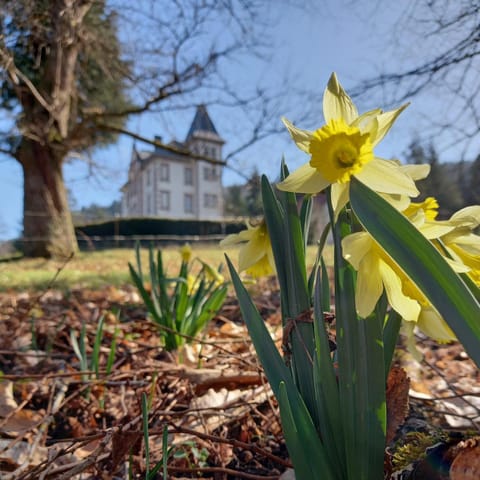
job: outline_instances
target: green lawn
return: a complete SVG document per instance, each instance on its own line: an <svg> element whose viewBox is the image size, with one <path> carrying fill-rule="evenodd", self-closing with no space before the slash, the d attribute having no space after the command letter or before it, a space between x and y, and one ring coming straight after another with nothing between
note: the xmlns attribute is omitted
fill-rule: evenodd
<svg viewBox="0 0 480 480"><path fill-rule="evenodd" d="M55 260L31 259L21 259L0 263L0 291L42 290L49 287L66 290L74 288L96 288L108 285L120 286L130 283L130 278L128 268L128 262L135 263L134 249L111 249L102 251L86 252L81 252L67 262ZM193 255L216 267L224 261L224 252L228 254L236 266L238 247L222 249L217 245L199 245L193 247ZM163 261L173 276L176 272L180 258L177 247L167 247L163 249ZM316 252L316 247L311 245L308 249L308 263L312 265ZM142 257L146 263L147 257L147 251L142 249Z"/></svg>

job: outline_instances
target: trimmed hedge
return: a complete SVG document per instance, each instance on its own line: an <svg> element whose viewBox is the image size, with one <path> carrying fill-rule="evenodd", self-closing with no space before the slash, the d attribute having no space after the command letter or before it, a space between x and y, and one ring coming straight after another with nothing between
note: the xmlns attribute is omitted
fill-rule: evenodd
<svg viewBox="0 0 480 480"><path fill-rule="evenodd" d="M246 228L244 221L231 220L215 221L181 220L164 219L147 217L148 218L121 218L95 223L75 226L75 230L77 238L81 247L84 242L89 243L89 239L94 239L94 244L101 238L111 241L118 237L159 236L170 236L174 237L189 236L197 236L201 237L219 235L227 235L233 233L237 233Z"/></svg>

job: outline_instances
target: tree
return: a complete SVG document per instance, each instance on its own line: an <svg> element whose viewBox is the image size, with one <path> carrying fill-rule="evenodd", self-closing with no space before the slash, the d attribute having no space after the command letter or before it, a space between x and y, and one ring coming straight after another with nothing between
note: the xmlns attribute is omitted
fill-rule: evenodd
<svg viewBox="0 0 480 480"><path fill-rule="evenodd" d="M248 179L246 185L246 194L245 199L247 212L250 217L257 217L263 215L263 207L261 189L261 177L258 170L256 166Z"/></svg>
<svg viewBox="0 0 480 480"><path fill-rule="evenodd" d="M228 216L239 217L248 216L244 194L245 185L238 184L234 184L229 186L224 189L224 213Z"/></svg>
<svg viewBox="0 0 480 480"><path fill-rule="evenodd" d="M104 2L61 0L6 0L1 8L0 27L1 107L15 115L14 130L3 136L3 151L14 157L22 166L24 177L24 253L29 256L69 255L77 249L63 176L63 164L72 151L85 151L93 146L110 142L115 138L110 131L99 129L89 112L102 110L119 113L131 105L126 95L123 79L130 71L128 63L120 59L120 46L116 40L115 15L106 11ZM112 120L112 126L121 127L126 116L120 114Z"/></svg>
<svg viewBox="0 0 480 480"><path fill-rule="evenodd" d="M25 254L31 256L69 255L77 249L62 171L63 164L76 154L92 163L91 150L115 140L115 135L122 134L149 141L126 128L126 119L133 115L184 108L207 101L244 109L250 116L251 130L229 155L233 156L252 143L282 129L278 121L272 128L271 118L278 119L278 92L269 93L259 88L241 91L228 80L222 68L230 59L238 61L246 55L265 54L268 41L261 13L262 2L258 0L181 0L173 2L106 0L3 0L0 7L0 56L1 106L12 118L12 128L1 135L0 151L11 156L22 165L24 177L24 220Z"/></svg>
<svg viewBox="0 0 480 480"><path fill-rule="evenodd" d="M379 61L387 60L380 69L380 73L363 81L352 91L354 95L371 95L373 91L380 91L394 103L410 100L415 96L424 95L436 109L424 113L429 118L428 131L422 134L423 140L431 140L435 138L435 144L442 142L442 148L462 147L462 157L475 150L480 134L480 78L478 74L478 61L480 54L480 35L479 31L480 5L478 1L466 0L453 1L445 0L410 0L405 2L398 2L398 15L391 23L388 33L388 39L382 43L382 50L388 54ZM375 4L375 8L361 1L363 7L371 8L372 22L378 21L386 12L381 7L387 8L391 17L391 5L387 2ZM391 62L387 58L396 60Z"/></svg>

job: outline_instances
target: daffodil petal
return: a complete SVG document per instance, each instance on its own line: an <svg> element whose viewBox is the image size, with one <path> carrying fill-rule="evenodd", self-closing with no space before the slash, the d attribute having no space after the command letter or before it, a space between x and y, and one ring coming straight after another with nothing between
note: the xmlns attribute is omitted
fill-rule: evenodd
<svg viewBox="0 0 480 480"><path fill-rule="evenodd" d="M379 114L375 119L375 123L374 128L370 131L372 144L375 146L382 140L393 124L402 111L409 105L405 104L397 109Z"/></svg>
<svg viewBox="0 0 480 480"><path fill-rule="evenodd" d="M331 195L332 207L334 211L334 218L336 222L339 213L342 209L347 203L349 199L349 188L347 184L334 183L331 187Z"/></svg>
<svg viewBox="0 0 480 480"><path fill-rule="evenodd" d="M410 205L411 201L407 195L389 194L378 192L377 193L395 208L399 211L403 211Z"/></svg>
<svg viewBox="0 0 480 480"><path fill-rule="evenodd" d="M450 265L453 270L458 273L466 273L470 271L471 269L470 267L460 261L458 261L445 257L446 262ZM480 258L479 260L479 267L480 265Z"/></svg>
<svg viewBox="0 0 480 480"><path fill-rule="evenodd" d="M359 180L373 190L378 192L394 194L406 195L416 197L419 193L416 187L414 181L407 175L393 162L377 158L364 165L361 171L355 175Z"/></svg>
<svg viewBox="0 0 480 480"><path fill-rule="evenodd" d="M309 154L309 147L312 136L312 132L305 130L300 129L296 127L287 119L283 116L282 120L284 124L288 130L292 138L298 147L305 152Z"/></svg>
<svg viewBox="0 0 480 480"><path fill-rule="evenodd" d="M441 316L433 307L427 307L422 309L418 319L417 325L420 330L428 336L440 342L448 342L455 341L456 338L453 332Z"/></svg>
<svg viewBox="0 0 480 480"><path fill-rule="evenodd" d="M273 271L270 262L265 254L261 259L254 264L250 266L246 269L246 273L254 277L258 277L270 275Z"/></svg>
<svg viewBox="0 0 480 480"><path fill-rule="evenodd" d="M243 271L247 269L262 259L265 255L265 243L263 238L258 236L253 238L248 242L243 245L240 249L239 254L239 270Z"/></svg>
<svg viewBox="0 0 480 480"><path fill-rule="evenodd" d="M246 229L235 234L231 234L221 240L220 245L221 246L223 247L228 246L232 246L242 242L249 241L252 237L252 230Z"/></svg>
<svg viewBox="0 0 480 480"><path fill-rule="evenodd" d="M419 229L424 236L429 240L439 238L447 234L454 229L453 225L446 222L438 221L440 222L426 222L421 225Z"/></svg>
<svg viewBox="0 0 480 480"><path fill-rule="evenodd" d="M369 111L362 114L351 123L351 126L359 128L362 133L370 132L374 125L374 121L377 116L382 113L382 109L375 109L370 111Z"/></svg>
<svg viewBox="0 0 480 480"><path fill-rule="evenodd" d="M400 167L402 171L415 181L417 181L426 178L430 172L431 168L430 164L420 164L418 165L411 164L407 165L401 165Z"/></svg>
<svg viewBox="0 0 480 480"><path fill-rule="evenodd" d="M366 232L357 232L346 236L342 240L342 250L344 258L357 270L360 268L360 264L364 257L372 249L373 241L371 235Z"/></svg>
<svg viewBox="0 0 480 480"><path fill-rule="evenodd" d="M414 332L416 326L416 322L403 322L401 326L401 332L406 338L406 347L408 351L413 357L413 358L419 362L421 362L423 358L423 355L418 348Z"/></svg>
<svg viewBox="0 0 480 480"><path fill-rule="evenodd" d="M366 254L361 263L358 272L355 298L357 311L360 316L364 318L369 316L372 312L382 293L383 289L382 279L379 273L380 271L379 267L380 259L371 251Z"/></svg>
<svg viewBox="0 0 480 480"><path fill-rule="evenodd" d="M312 194L317 193L325 189L330 183L314 168L313 168L307 163L300 167L289 175L285 180L277 184L277 188L284 191L303 193L308 193Z"/></svg>
<svg viewBox="0 0 480 480"><path fill-rule="evenodd" d="M358 116L358 112L353 102L338 81L335 73L333 73L330 78L323 97L323 111L325 122L327 123L331 120L343 119L347 124L351 124Z"/></svg>
<svg viewBox="0 0 480 480"><path fill-rule="evenodd" d="M478 226L480 223L480 205L473 205L464 208L455 213L451 216L451 220L460 220L467 219L472 222L473 225Z"/></svg>
<svg viewBox="0 0 480 480"><path fill-rule="evenodd" d="M417 321L420 311L420 306L418 302L405 295L402 290L402 284L400 279L390 266L388 266L385 262L381 261L379 263L379 271L383 281L388 300L393 309L399 313L406 321Z"/></svg>

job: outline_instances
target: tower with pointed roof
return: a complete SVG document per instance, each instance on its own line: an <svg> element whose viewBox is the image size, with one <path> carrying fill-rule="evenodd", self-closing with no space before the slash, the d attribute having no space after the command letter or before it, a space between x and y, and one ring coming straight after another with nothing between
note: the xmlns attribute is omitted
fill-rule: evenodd
<svg viewBox="0 0 480 480"><path fill-rule="evenodd" d="M122 187L122 215L133 217L149 216L178 219L215 220L223 219L222 148L225 142L218 133L204 105L199 105L184 142L172 141L168 145L163 144L161 137L156 136L157 145L153 151L139 151L133 147L127 183Z"/></svg>

